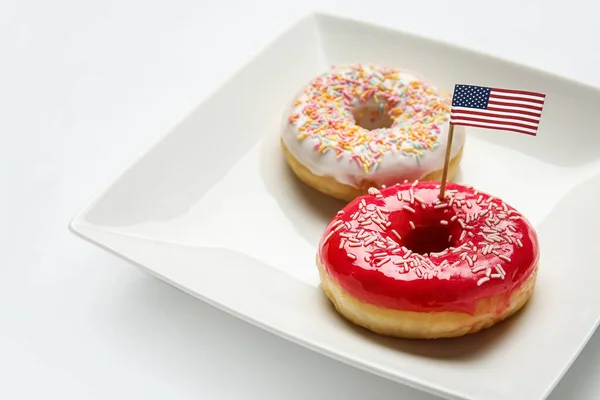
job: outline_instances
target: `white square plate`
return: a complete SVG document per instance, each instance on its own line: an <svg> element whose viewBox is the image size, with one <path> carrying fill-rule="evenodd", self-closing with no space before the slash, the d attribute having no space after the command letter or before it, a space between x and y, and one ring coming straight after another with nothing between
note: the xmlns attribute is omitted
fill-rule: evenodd
<svg viewBox="0 0 600 400"><path fill-rule="evenodd" d="M267 330L322 353L380 375L452 399L540 399L547 396L593 333L600 317L600 292L592 282L600 281L600 267L595 251L600 215L593 207L600 202L600 138L597 121L600 91L570 81L459 48L359 22L320 14L306 17L280 36L131 166L72 220L71 229L82 237L121 256L180 289ZM385 339L349 325L333 311L320 289L314 258L321 231L342 204L311 190L295 179L283 160L278 141L284 110L302 85L334 64L353 62L374 63L413 70L450 92L456 82L539 91L548 95L538 137L476 129L470 129L459 179L503 198L527 215L539 231L542 253L538 284L530 303L516 317L485 332L454 340L412 341Z"/></svg>

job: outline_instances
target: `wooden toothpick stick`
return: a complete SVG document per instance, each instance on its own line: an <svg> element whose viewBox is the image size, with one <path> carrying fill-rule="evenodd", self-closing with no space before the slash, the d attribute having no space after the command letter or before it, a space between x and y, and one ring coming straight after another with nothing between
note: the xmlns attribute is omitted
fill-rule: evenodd
<svg viewBox="0 0 600 400"><path fill-rule="evenodd" d="M440 195L439 197L442 201L445 197L445 192L450 158L454 129L454 125L450 123L449 128L447 145L445 157L444 168L443 168L441 184L440 189Z"/></svg>

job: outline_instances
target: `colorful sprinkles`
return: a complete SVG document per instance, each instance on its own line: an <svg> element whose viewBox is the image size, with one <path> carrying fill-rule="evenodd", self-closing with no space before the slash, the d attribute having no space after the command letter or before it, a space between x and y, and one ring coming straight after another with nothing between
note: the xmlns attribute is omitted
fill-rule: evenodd
<svg viewBox="0 0 600 400"><path fill-rule="evenodd" d="M313 149L321 154L333 151L337 158L348 156L348 161L367 172L375 172L386 152L399 152L408 157L414 157L418 161L425 153L438 147L442 124L448 120L451 103L450 97L440 93L424 81L401 74L399 70L391 68L380 68L370 65L353 64L321 75L312 81L295 103L293 111L287 120L297 128L299 141L309 138L316 139ZM392 122L392 126L370 130L357 125L355 117L355 113L364 114L373 119L378 118L385 114Z"/></svg>

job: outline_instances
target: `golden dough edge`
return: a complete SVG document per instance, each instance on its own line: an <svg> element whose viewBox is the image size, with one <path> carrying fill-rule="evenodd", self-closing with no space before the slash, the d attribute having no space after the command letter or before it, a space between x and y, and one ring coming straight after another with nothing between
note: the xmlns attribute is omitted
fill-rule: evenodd
<svg viewBox="0 0 600 400"><path fill-rule="evenodd" d="M368 193L368 189L375 186L373 182L363 181L360 188L355 187L341 183L331 176L321 176L313 174L307 167L296 159L291 153L281 138L281 145L286 161L298 178L307 185L325 194L340 200L349 202L360 196ZM450 160L448 171L448 181L453 181L457 172L463 152L464 145L459 151L455 157ZM440 169L429 173L418 179L421 181L441 181L443 169Z"/></svg>
<svg viewBox="0 0 600 400"><path fill-rule="evenodd" d="M475 333L488 328L508 318L520 310L530 298L534 289L537 276L538 264L524 283L511 293L508 307L506 307L506 295L499 295L487 298L483 298L478 301L475 314L448 311L432 312L423 312L407 311L384 308L360 301L352 296L333 280L317 257L317 265L320 277L322 290L333 304L338 312L349 321L380 335L411 339L429 339L457 337Z"/></svg>

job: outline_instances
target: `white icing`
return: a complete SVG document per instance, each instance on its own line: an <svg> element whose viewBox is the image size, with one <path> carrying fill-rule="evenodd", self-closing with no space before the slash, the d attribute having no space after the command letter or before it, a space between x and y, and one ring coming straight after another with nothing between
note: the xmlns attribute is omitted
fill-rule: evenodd
<svg viewBox="0 0 600 400"><path fill-rule="evenodd" d="M447 142L449 125L448 120L441 124L436 147L430 150L423 150L423 155L418 157L394 149L383 153L382 159L375 172L366 171L351 160L351 153L347 150L339 159L333 151L322 153L315 150L314 146L320 143L319 139L309 136L301 140L297 137L301 133L298 129L298 124L302 122L302 110L309 97L304 90L297 96L292 105L284 117L284 125L282 135L282 139L292 155L315 175L332 177L341 183L359 188L361 182L366 180L378 186L389 185L407 180L412 181L421 178L429 173L443 168ZM451 157L457 156L465 141L465 132L457 126L454 131L451 153ZM394 90L418 78L406 73L400 73L398 80L389 86ZM293 114L301 114L296 124L290 123L287 118ZM398 135L402 134L398 127L393 126L387 129L396 130ZM352 106L358 105L358 101L353 101ZM390 84L388 79L385 84ZM340 69L334 71L339 73ZM359 106L365 107L363 103Z"/></svg>

